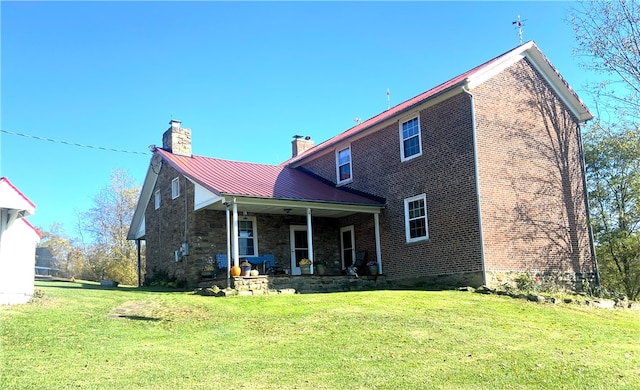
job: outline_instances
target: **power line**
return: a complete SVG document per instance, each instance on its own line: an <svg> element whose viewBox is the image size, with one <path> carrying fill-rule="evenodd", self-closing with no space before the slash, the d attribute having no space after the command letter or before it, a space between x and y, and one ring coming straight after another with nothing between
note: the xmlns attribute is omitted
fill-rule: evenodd
<svg viewBox="0 0 640 390"><path fill-rule="evenodd" d="M95 146L82 144L60 140L26 134L0 129L0 132L12 135L15 135L27 138L30 138L38 140L45 141L79 147L95 149L114 152L126 153L133 154L148 155L148 153L142 152L132 151Z"/></svg>

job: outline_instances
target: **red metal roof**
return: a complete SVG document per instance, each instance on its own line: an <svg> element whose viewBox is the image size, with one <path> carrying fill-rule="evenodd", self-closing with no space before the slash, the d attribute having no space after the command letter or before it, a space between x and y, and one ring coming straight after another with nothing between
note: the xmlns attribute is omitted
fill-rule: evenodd
<svg viewBox="0 0 640 390"><path fill-rule="evenodd" d="M7 177L0 177L0 182L4 182L5 183L18 195L26 201L31 207L35 209L36 207L34 203L28 198L16 187L9 181Z"/></svg>
<svg viewBox="0 0 640 390"><path fill-rule="evenodd" d="M316 152L338 143L374 125L392 117L397 114L404 111L409 108L450 89L450 88L459 84L466 80L470 75L486 67L493 62L499 59L503 55L500 55L491 60L468 71L445 82L429 90L399 104L371 118L366 120L334 137L324 142L317 145L301 154L282 163L283 166L294 162L309 154Z"/></svg>
<svg viewBox="0 0 640 390"><path fill-rule="evenodd" d="M191 157L176 155L157 147L156 152L173 167L185 176L217 195L231 195L273 199L313 201L362 205L382 205L384 203L372 197L367 197L338 188L298 169L286 167L281 165L272 165L226 160L193 155Z"/></svg>
<svg viewBox="0 0 640 390"><path fill-rule="evenodd" d="M42 237L42 233L26 219L24 218L20 218L20 220L33 230L38 236L41 240Z"/></svg>
<svg viewBox="0 0 640 390"><path fill-rule="evenodd" d="M511 55L527 48L535 48L551 68L556 75L570 91L580 103L584 106L577 95L550 62L542 53L533 41L528 41L525 45L521 45L497 56L486 62L439 85L410 99L399 104L353 127L346 130L340 134L325 141L282 163L282 165L287 165L292 164L306 157L321 151L352 137L357 134L398 114L414 106L422 103L466 82L469 78L481 72Z"/></svg>

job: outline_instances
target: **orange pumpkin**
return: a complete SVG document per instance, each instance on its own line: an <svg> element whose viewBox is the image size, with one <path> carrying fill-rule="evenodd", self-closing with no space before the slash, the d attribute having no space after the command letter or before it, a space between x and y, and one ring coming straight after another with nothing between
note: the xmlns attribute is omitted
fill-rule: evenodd
<svg viewBox="0 0 640 390"><path fill-rule="evenodd" d="M235 277L239 276L241 273L241 268L238 266L233 266L231 269L231 275Z"/></svg>

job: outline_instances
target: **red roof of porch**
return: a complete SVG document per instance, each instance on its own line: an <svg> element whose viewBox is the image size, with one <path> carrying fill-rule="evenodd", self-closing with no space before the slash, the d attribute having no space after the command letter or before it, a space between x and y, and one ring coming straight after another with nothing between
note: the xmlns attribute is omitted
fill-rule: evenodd
<svg viewBox="0 0 640 390"><path fill-rule="evenodd" d="M176 155L157 147L156 152L173 167L185 176L217 195L232 195L272 199L295 200L350 204L383 206L385 201L372 195L360 194L339 188L321 179L298 169L281 166L235 161L192 155L191 157Z"/></svg>

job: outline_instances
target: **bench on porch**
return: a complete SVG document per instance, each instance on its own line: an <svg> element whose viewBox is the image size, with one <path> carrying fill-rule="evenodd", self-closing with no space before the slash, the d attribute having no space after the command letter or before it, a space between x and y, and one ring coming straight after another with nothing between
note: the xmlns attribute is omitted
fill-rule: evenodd
<svg viewBox="0 0 640 390"><path fill-rule="evenodd" d="M266 273L267 269L276 266L274 255L272 254L266 254L262 256L245 257L241 258L246 260L253 265L257 265L262 264L262 274ZM226 269L228 263L227 258L227 254L216 254L216 261L219 269Z"/></svg>

